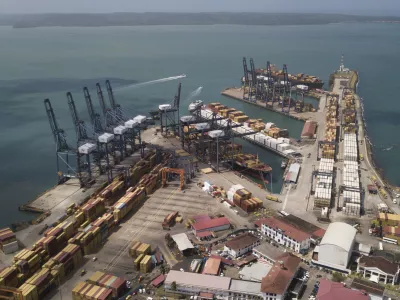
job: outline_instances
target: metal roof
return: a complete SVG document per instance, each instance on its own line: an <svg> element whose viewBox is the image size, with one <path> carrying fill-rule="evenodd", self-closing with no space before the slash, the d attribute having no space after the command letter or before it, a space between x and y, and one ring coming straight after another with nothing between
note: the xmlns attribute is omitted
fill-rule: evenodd
<svg viewBox="0 0 400 300"><path fill-rule="evenodd" d="M195 231L200 230L210 229L226 225L230 225L230 224L229 220L225 217L220 217L222 218L217 218L209 220L202 220L192 225Z"/></svg>
<svg viewBox="0 0 400 300"><path fill-rule="evenodd" d="M341 222L335 222L330 224L324 236L321 241L320 246L329 245L334 245L343 249L348 252L352 250L351 248L357 232L355 228L345 223Z"/></svg>
<svg viewBox="0 0 400 300"><path fill-rule="evenodd" d="M170 284L175 281L178 286L180 285L197 287L206 289L217 290L228 290L231 282L231 278L218 276L198 274L197 273L183 272L171 270L167 275L165 282L166 284Z"/></svg>
<svg viewBox="0 0 400 300"><path fill-rule="evenodd" d="M189 249L193 249L194 247L192 243L190 241L185 233L182 233L174 235L171 236L177 245L180 251L183 251Z"/></svg>

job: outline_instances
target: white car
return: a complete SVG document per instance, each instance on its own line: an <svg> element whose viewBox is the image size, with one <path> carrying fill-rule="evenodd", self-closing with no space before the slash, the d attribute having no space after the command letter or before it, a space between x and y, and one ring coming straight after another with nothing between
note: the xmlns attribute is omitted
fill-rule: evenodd
<svg viewBox="0 0 400 300"><path fill-rule="evenodd" d="M397 204L397 199L393 199L393 204Z"/></svg>

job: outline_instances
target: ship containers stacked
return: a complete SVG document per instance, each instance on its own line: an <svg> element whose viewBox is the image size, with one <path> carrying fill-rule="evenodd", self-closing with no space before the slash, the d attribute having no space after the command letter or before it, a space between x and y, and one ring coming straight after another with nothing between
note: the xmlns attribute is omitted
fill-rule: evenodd
<svg viewBox="0 0 400 300"><path fill-rule="evenodd" d="M50 270L54 277L55 277L62 282L68 274L69 274L75 269L79 267L83 263L83 258L80 246L72 244L70 244L66 247L59 253L54 257L49 260L48 262L43 265L43 269Z"/></svg>
<svg viewBox="0 0 400 300"><path fill-rule="evenodd" d="M40 267L44 257L46 256L45 250L38 247L34 247L33 250L25 249L21 250L18 254L14 256L14 265L17 269L19 274L17 274L18 282L19 284L23 282L23 280L37 271Z"/></svg>
<svg viewBox="0 0 400 300"><path fill-rule="evenodd" d="M104 199L100 198L95 198L97 199L90 199L87 203L83 205L81 209L84 213L86 221L92 222L94 220L99 216L104 213L105 209L105 204Z"/></svg>
<svg viewBox="0 0 400 300"><path fill-rule="evenodd" d="M145 187L146 195L149 195L153 193L157 185L158 175L159 174L145 174L139 182L139 186Z"/></svg>
<svg viewBox="0 0 400 300"><path fill-rule="evenodd" d="M179 212L176 211L169 214L165 217L163 222L162 225L163 228L167 229L171 227L175 224L175 220L179 213Z"/></svg>
<svg viewBox="0 0 400 300"><path fill-rule="evenodd" d="M102 287L85 282L79 282L75 287L72 292L73 300L110 300L113 298L112 294L112 290L107 288Z"/></svg>
<svg viewBox="0 0 400 300"><path fill-rule="evenodd" d="M13 266L11 266L3 269L0 273L0 286L17 287L19 283L18 282L18 277L17 279L18 272L17 267Z"/></svg>
<svg viewBox="0 0 400 300"><path fill-rule="evenodd" d="M149 161L141 160L133 167L132 167L130 171L131 175L131 180L132 184L136 184L142 177L144 174L148 173L151 169L151 165Z"/></svg>
<svg viewBox="0 0 400 300"><path fill-rule="evenodd" d="M25 288L25 289L30 287L28 286L33 286L36 288L31 289L32 293L32 298L36 296L36 292L39 299L43 299L44 295L46 295L53 286L60 283L55 281L55 277L52 275L51 271L45 268L42 269L36 273L25 282L26 287Z"/></svg>
<svg viewBox="0 0 400 300"><path fill-rule="evenodd" d="M37 290L36 286L31 285L29 284L25 284L25 283L19 287L19 291L20 290L22 294L22 299L20 300L37 300L39 299Z"/></svg>
<svg viewBox="0 0 400 300"><path fill-rule="evenodd" d="M0 230L0 247L2 251L6 254L10 254L17 251L18 249L18 242L17 240L14 232L12 232L10 228L5 228Z"/></svg>
<svg viewBox="0 0 400 300"><path fill-rule="evenodd" d="M115 201L121 197L123 195L124 191L124 184L125 186L124 179L123 181L124 177L120 175L113 180L113 182L103 189L99 196L104 199L106 207L107 206L109 206L115 203Z"/></svg>
<svg viewBox="0 0 400 300"><path fill-rule="evenodd" d="M145 192L145 188L140 187L131 192L129 192L118 201L115 203L113 211L114 219L117 223L121 221L133 208L138 206L144 199L146 195Z"/></svg>
<svg viewBox="0 0 400 300"><path fill-rule="evenodd" d="M145 273L147 273L151 271L152 263L152 257L149 255L145 255L141 261L140 262L140 272Z"/></svg>
<svg viewBox="0 0 400 300"><path fill-rule="evenodd" d="M126 280L122 279L122 278L111 275L98 271L97 270L87 281L88 283L101 287L109 289L112 291L112 297L117 298L123 295L124 292L126 288Z"/></svg>

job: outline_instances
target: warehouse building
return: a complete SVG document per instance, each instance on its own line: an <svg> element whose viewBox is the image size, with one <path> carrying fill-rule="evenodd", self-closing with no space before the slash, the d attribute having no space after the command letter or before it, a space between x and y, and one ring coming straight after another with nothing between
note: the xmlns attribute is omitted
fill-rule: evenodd
<svg viewBox="0 0 400 300"><path fill-rule="evenodd" d="M301 135L301 138L304 139L309 139L313 138L317 127L317 122L308 120L308 121L305 122Z"/></svg>
<svg viewBox="0 0 400 300"><path fill-rule="evenodd" d="M382 257L365 256L361 256L358 260L357 272L361 274L364 278L368 278L371 281L377 283L391 284L393 285L398 282L399 272L399 265L388 260Z"/></svg>
<svg viewBox="0 0 400 300"><path fill-rule="evenodd" d="M279 257L277 262L273 265L271 269L268 273L262 280L261 286L261 290L265 299L272 300L283 300L289 297L289 288L296 279L299 269L301 259L289 253L286 253ZM297 286L297 290L301 290L303 286L303 282L299 282L299 285Z"/></svg>
<svg viewBox="0 0 400 300"><path fill-rule="evenodd" d="M262 225L262 233L273 240L282 245L290 248L298 253L303 253L307 252L310 247L311 241L311 235L285 222L278 218L272 217L263 220Z"/></svg>
<svg viewBox="0 0 400 300"><path fill-rule="evenodd" d="M205 293L212 298L227 299L247 299L245 298L260 300L264 299L262 293L260 292L261 284L256 282L237 280L227 277L216 276L170 270L165 281L165 290L170 291L172 283L175 282L176 286L176 292L178 293L192 296L197 295L202 295Z"/></svg>
<svg viewBox="0 0 400 300"><path fill-rule="evenodd" d="M260 245L260 240L251 234L246 233L238 236L226 242L224 247L224 251L227 251L229 255L235 258L252 251L253 248L256 247Z"/></svg>
<svg viewBox="0 0 400 300"><path fill-rule="evenodd" d="M193 244L192 244L185 233L179 233L181 234L176 234L171 236L172 240L173 239L177 246L179 250L182 254L187 255L191 254L191 253L194 248Z"/></svg>
<svg viewBox="0 0 400 300"><path fill-rule="evenodd" d="M347 268L354 247L356 232L357 232L355 228L345 223L339 222L335 222L330 224L324 236L321 241L320 245L315 248L312 262L316 264L344 272L351 272Z"/></svg>
<svg viewBox="0 0 400 300"><path fill-rule="evenodd" d="M292 163L290 166L285 178L285 182L288 183L297 183L298 178L299 176L301 165L297 163Z"/></svg>
<svg viewBox="0 0 400 300"><path fill-rule="evenodd" d="M230 228L231 226L230 222L226 217L222 217L220 218L210 219L200 220L200 221L193 224L192 227L196 235L201 232L212 232L226 230Z"/></svg>

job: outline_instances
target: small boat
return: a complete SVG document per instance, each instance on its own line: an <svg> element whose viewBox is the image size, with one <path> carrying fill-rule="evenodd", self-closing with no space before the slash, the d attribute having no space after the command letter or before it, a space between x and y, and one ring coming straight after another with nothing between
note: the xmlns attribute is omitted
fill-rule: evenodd
<svg viewBox="0 0 400 300"><path fill-rule="evenodd" d="M284 169L286 169L287 165L287 160L283 160L281 164L281 168Z"/></svg>

